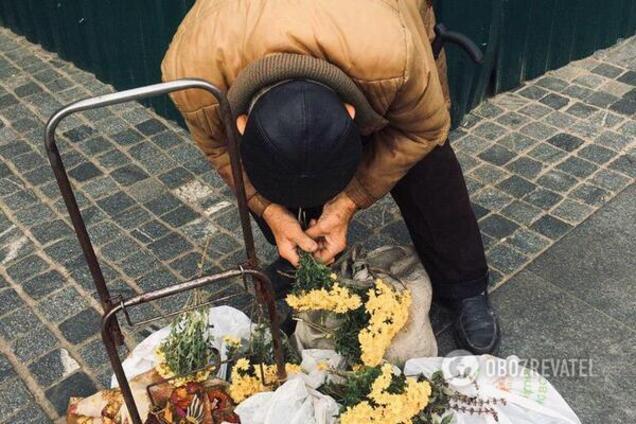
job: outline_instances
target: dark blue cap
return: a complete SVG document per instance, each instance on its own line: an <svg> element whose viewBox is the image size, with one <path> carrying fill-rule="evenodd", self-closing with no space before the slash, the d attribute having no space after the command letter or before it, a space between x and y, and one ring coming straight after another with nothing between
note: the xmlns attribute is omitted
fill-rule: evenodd
<svg viewBox="0 0 636 424"><path fill-rule="evenodd" d="M292 80L273 87L259 98L252 107L240 147L244 168L250 180L259 193L270 201L289 207L310 207L321 206L344 189L354 175L362 156L362 144L357 126L350 117L342 101L334 91L322 84L301 80Z"/></svg>

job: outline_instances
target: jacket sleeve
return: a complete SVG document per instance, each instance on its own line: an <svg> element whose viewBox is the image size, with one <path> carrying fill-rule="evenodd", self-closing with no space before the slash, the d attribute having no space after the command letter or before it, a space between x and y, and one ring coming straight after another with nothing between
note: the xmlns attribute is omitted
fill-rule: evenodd
<svg viewBox="0 0 636 424"><path fill-rule="evenodd" d="M422 37L411 36L407 40L405 68L402 85L385 115L390 125L373 135L370 142L365 148L363 159L354 177L345 191L359 207L366 208L389 192L398 181L407 173L409 169L422 159L435 147L444 143L447 138L450 125L450 118L429 42Z"/></svg>
<svg viewBox="0 0 636 424"><path fill-rule="evenodd" d="M225 182L234 190L235 186L232 175L229 153L227 147L227 143L222 123L219 117L217 105L212 105L193 112L182 112L189 130L195 142L203 152ZM259 195L251 183L246 173L242 170L248 204L249 207L256 215L261 216L264 210L271 202Z"/></svg>

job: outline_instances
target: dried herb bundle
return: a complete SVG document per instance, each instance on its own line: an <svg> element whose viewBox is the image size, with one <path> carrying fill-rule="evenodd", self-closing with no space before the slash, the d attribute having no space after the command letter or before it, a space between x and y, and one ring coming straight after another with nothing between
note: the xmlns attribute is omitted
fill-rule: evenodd
<svg viewBox="0 0 636 424"><path fill-rule="evenodd" d="M166 340L161 344L160 349L163 353L165 357L166 363L174 374L178 376L186 375L208 366L214 359L216 353L212 346L208 331L208 311L194 310L185 313L179 316L172 324L170 333Z"/></svg>

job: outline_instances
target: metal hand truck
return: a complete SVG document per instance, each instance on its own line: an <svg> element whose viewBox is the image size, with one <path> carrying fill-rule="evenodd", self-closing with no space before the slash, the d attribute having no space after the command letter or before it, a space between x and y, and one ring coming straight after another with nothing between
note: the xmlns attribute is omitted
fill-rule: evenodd
<svg viewBox="0 0 636 424"><path fill-rule="evenodd" d="M274 357L277 368L277 376L281 381L286 378L279 321L277 316L272 283L265 273L259 268L250 220L238 146L239 136L233 121L229 103L225 95L220 89L206 81L199 79L182 79L128 90L77 101L62 108L52 115L45 128L45 144L48 157L97 291L104 312L101 321L101 334L112 367L131 418L134 424L142 424L141 419L117 351L117 346L124 343L117 317L118 312L123 312L131 325L126 308L150 302L183 292L203 287L215 282L241 276L247 289L248 282L253 283L257 301L264 307L268 316L272 336ZM164 288L151 291L125 299L114 299L110 294L56 144L55 131L60 122L67 116L79 112L165 94L185 89L199 89L206 90L215 97L219 104L219 112L225 128L237 203L239 212L247 261L232 269L183 282ZM164 318L167 316L159 316L142 322L145 323ZM228 296L216 302L227 300Z"/></svg>

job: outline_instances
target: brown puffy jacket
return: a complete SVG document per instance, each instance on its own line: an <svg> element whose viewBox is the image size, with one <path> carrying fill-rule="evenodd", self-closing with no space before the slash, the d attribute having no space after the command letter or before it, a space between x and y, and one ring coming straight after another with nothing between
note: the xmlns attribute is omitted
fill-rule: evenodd
<svg viewBox="0 0 636 424"><path fill-rule="evenodd" d="M357 108L356 120L363 135L371 135L373 141L366 146L362 163L345 192L363 209L386 194L403 175L432 149L446 140L450 124L444 57L438 60L439 74L431 50L433 12L425 0L198 0L182 22L162 63L163 79L202 78L227 91L234 115L244 113L251 96L265 85L284 79L298 77L322 81L336 89L343 99ZM188 90L173 94L172 99L184 117L195 141L228 184L233 187L225 136L214 98L203 90ZM259 216L270 202L258 194L245 175L249 206Z"/></svg>

